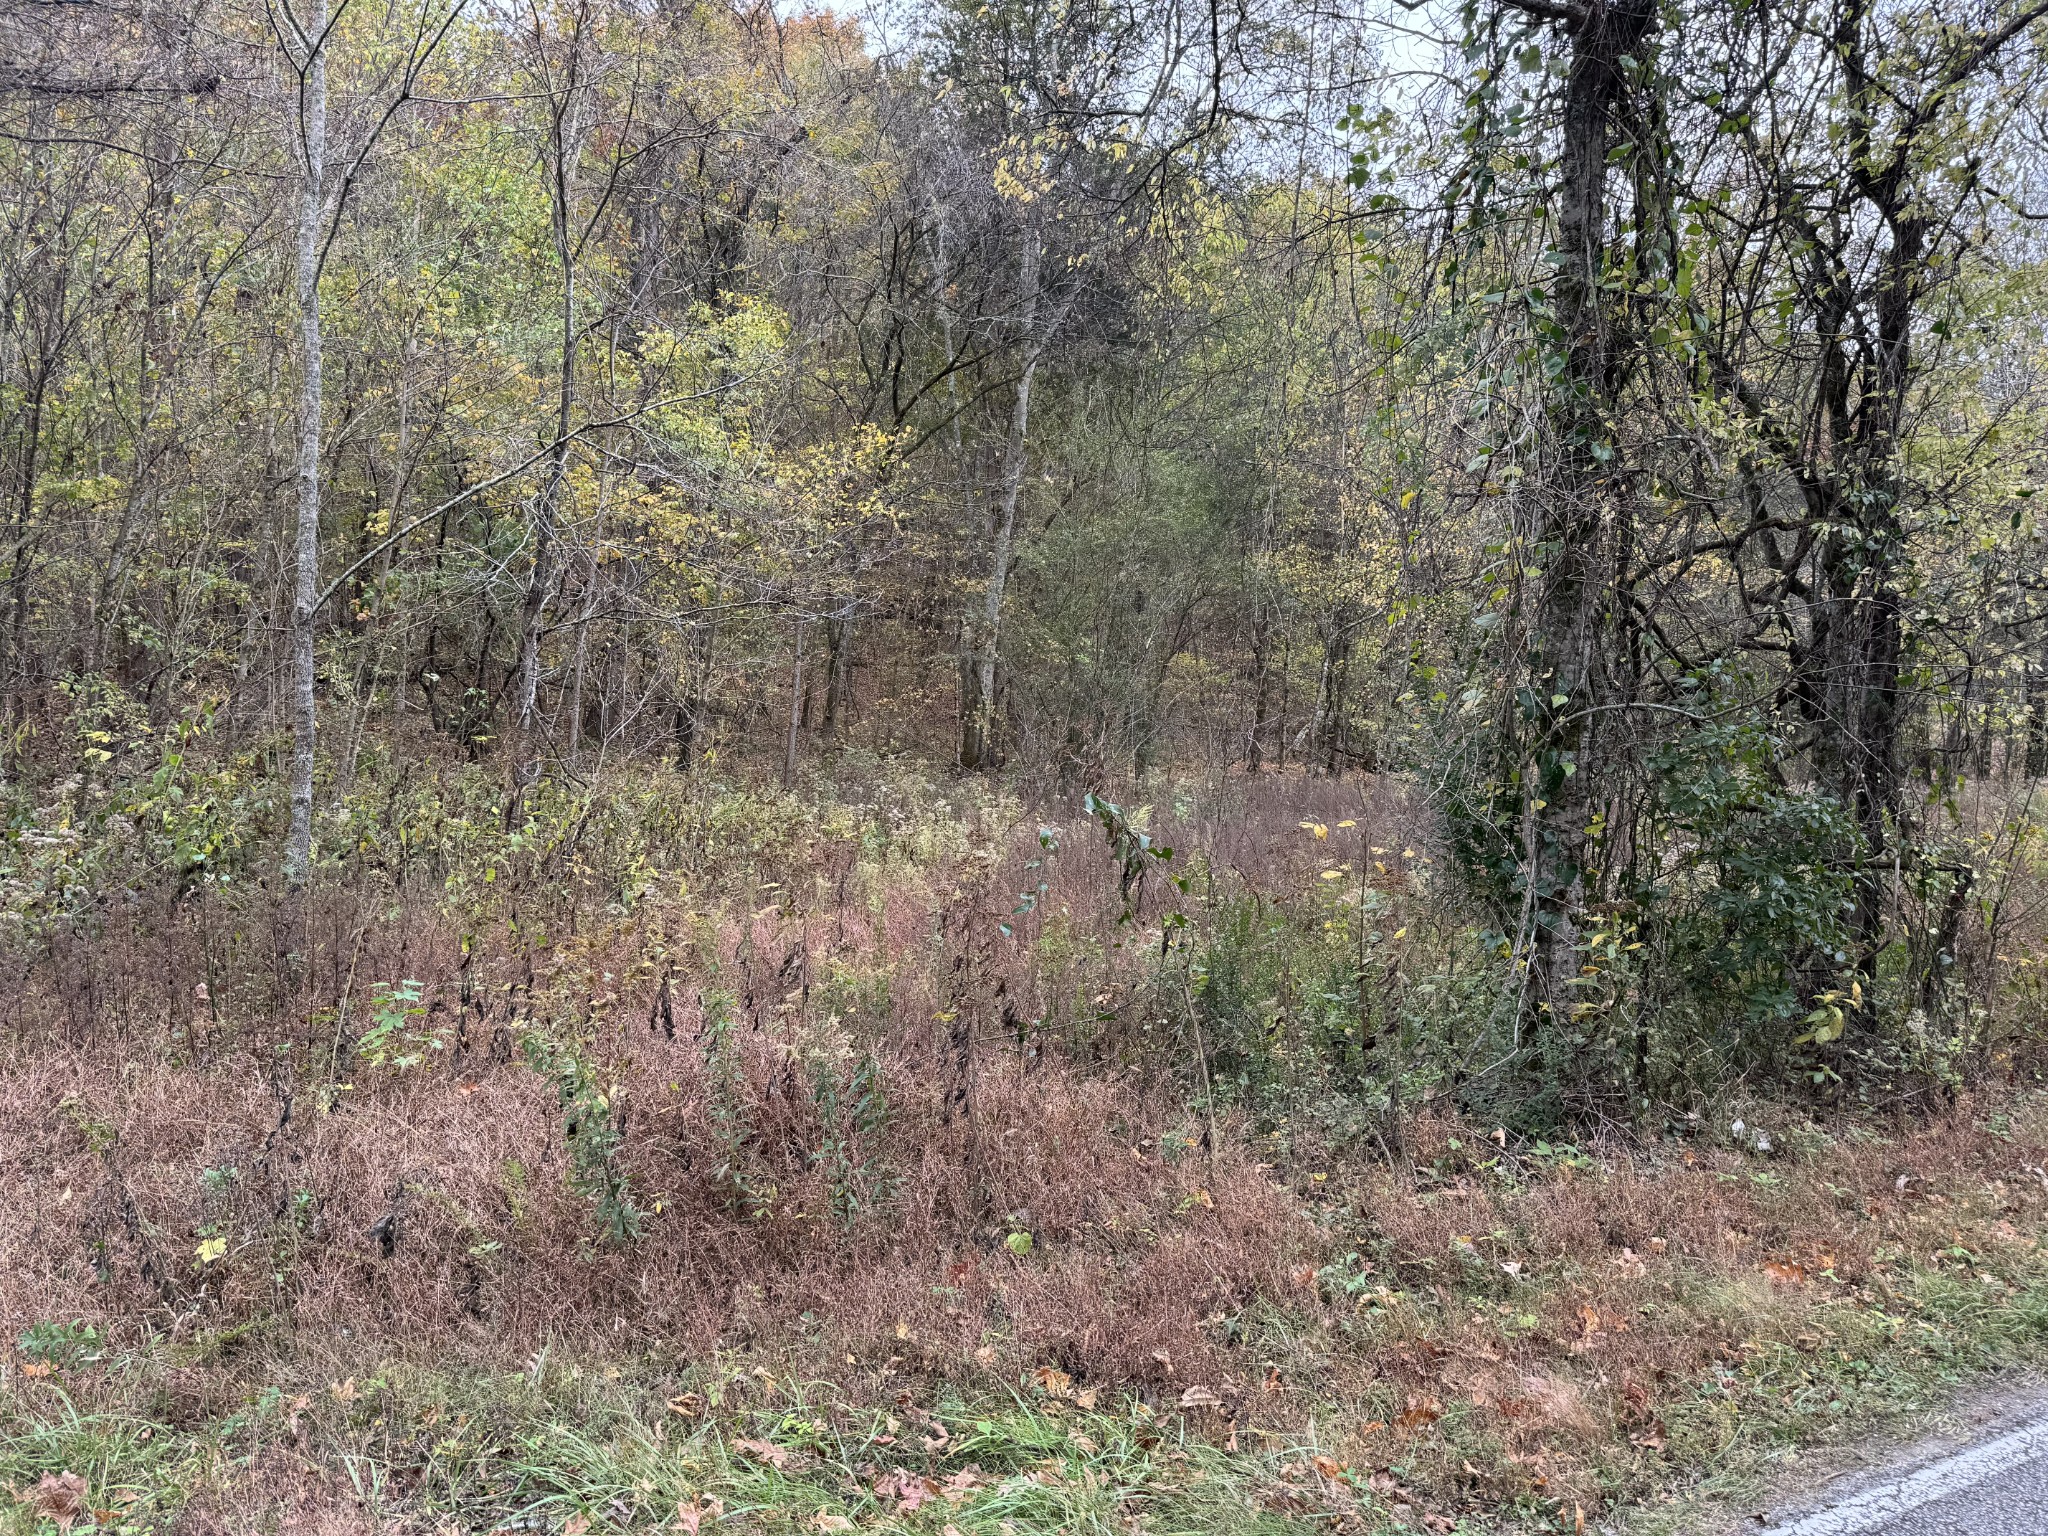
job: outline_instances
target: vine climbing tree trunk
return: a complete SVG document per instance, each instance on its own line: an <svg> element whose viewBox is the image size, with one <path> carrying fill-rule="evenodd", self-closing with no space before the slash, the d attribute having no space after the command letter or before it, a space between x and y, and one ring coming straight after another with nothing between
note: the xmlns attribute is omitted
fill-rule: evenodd
<svg viewBox="0 0 2048 1536"><path fill-rule="evenodd" d="M1628 491L1615 433L1615 408L1628 356L1630 315L1610 269L1611 165L1632 76L1647 69L1644 53L1659 19L1658 0L1582 0L1576 4L1509 2L1562 27L1569 44L1560 141L1552 298L1555 325L1546 344L1542 472L1527 495L1521 530L1526 650L1514 707L1519 723L1525 925L1522 940L1528 970L1521 1015L1529 1028L1549 1034L1574 1015L1583 912L1599 855L1602 792L1598 732L1616 700L1614 675Z"/></svg>

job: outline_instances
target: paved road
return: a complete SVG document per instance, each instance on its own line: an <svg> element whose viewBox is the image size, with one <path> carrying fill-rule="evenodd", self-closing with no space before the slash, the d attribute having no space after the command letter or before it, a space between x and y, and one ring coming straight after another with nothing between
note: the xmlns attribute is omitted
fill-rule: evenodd
<svg viewBox="0 0 2048 1536"><path fill-rule="evenodd" d="M2048 1414L2030 1419L1909 1471L1890 1475L1809 1514L1772 1528L1764 1536L2048 1536Z"/></svg>

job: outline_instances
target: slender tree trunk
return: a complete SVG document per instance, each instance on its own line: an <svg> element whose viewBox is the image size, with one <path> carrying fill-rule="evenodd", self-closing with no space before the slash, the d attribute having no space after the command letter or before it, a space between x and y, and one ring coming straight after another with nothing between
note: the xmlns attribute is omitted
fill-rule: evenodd
<svg viewBox="0 0 2048 1536"><path fill-rule="evenodd" d="M686 773L693 771L709 737L711 672L715 641L715 621L708 616L699 620L692 634L683 699L677 710L675 735L679 768Z"/></svg>
<svg viewBox="0 0 2048 1536"><path fill-rule="evenodd" d="M1006 440L988 578L978 607L969 611L962 657L959 766L972 771L984 771L1000 765L994 742L996 684L1003 604L1013 555L1017 515L1027 463L1033 381L1045 346L1039 328L1043 228L1035 211L1027 218L1020 268L1021 308L1019 326L1024 342L1023 366L1016 388Z"/></svg>
<svg viewBox="0 0 2048 1536"><path fill-rule="evenodd" d="M550 461L548 478L535 507L533 560L522 606L516 690L516 714L520 756L517 768L517 790L523 791L536 783L539 773L538 691L541 666L540 648L554 581L556 546L561 496L565 481L574 384L574 278L565 238L557 241L563 263L559 395L556 424L557 445Z"/></svg>
<svg viewBox="0 0 2048 1536"><path fill-rule="evenodd" d="M325 165L327 143L327 0L311 0L303 30L307 51L302 72L300 117L302 169L297 238L296 288L302 360L297 471L297 515L294 545L294 588L290 632L294 741L290 790L290 830L283 866L288 886L303 887L310 870L316 728L315 604L318 591L322 409L322 327L318 289L321 235L326 202Z"/></svg>
<svg viewBox="0 0 2048 1536"><path fill-rule="evenodd" d="M10 500L9 577L13 610L18 613L23 609L30 562L30 541L39 464L44 398L50 368L47 361L38 366L24 405L16 480ZM10 645L8 631L0 627L0 677L4 677L4 708L0 708L0 728L10 736L21 726L26 707L22 689L27 658L18 632ZM5 782L7 745L0 742L0 782Z"/></svg>
<svg viewBox="0 0 2048 1536"><path fill-rule="evenodd" d="M1341 609L1329 615L1323 636L1324 650L1320 673L1313 739L1325 773L1332 778L1341 772L1348 756L1347 725L1350 665L1357 638L1357 623L1351 612Z"/></svg>
<svg viewBox="0 0 2048 1536"><path fill-rule="evenodd" d="M797 765L799 734L806 698L804 682L804 660L808 621L799 620L795 629L791 703L785 755L782 774L782 787L787 790L793 787Z"/></svg>
<svg viewBox="0 0 2048 1536"><path fill-rule="evenodd" d="M2027 671L2027 711L2025 731L2024 773L2030 778L2048 777L2048 663L2036 662Z"/></svg>
<svg viewBox="0 0 2048 1536"><path fill-rule="evenodd" d="M824 629L828 651L827 684L824 707L823 728L827 739L836 740L850 710L851 660L853 622L850 618L841 617L825 620Z"/></svg>
<svg viewBox="0 0 2048 1536"><path fill-rule="evenodd" d="M1245 753L1247 772L1256 775L1263 769L1263 748L1270 705L1270 625L1263 612L1254 622L1251 659L1254 687L1251 718Z"/></svg>
<svg viewBox="0 0 2048 1536"><path fill-rule="evenodd" d="M566 78L552 104L549 192L553 243L560 272L558 386L554 447L545 484L535 508L533 561L523 602L515 689L518 750L513 807L539 777L538 693L541 667L540 647L556 574L557 543L570 447L569 440L576 386L576 281L574 240L572 228L575 166L583 141L582 105L583 15L579 12L570 44Z"/></svg>

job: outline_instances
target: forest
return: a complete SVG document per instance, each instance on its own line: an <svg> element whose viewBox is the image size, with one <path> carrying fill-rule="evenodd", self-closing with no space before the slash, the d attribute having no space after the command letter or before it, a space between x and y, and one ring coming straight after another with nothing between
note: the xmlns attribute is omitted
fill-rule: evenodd
<svg viewBox="0 0 2048 1536"><path fill-rule="evenodd" d="M0 0L0 1178L0 1530L162 1532L1300 1533L1698 1531L1806 1448L1905 1421L1980 1374L2048 1359L2048 504L2048 0L875 0Z"/></svg>

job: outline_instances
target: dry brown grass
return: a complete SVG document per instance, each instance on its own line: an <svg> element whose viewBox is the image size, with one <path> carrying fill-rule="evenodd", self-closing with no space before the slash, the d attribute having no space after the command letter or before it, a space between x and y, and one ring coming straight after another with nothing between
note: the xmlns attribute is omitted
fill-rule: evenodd
<svg viewBox="0 0 2048 1536"><path fill-rule="evenodd" d="M0 1211L0 1331L58 1318L161 1344L150 1412L194 1425L231 1413L257 1371L317 1383L386 1358L502 1368L552 1346L585 1358L662 1359L675 1371L738 1352L831 1380L848 1401L885 1403L912 1386L1011 1387L1048 1368L1107 1399L1128 1390L1163 1410L1196 1385L1224 1400L1200 1426L1217 1437L1317 1423L1331 1452L1446 1513L1526 1499L1596 1510L1604 1489L1704 1454L1687 1425L1704 1389L1775 1350L1819 1352L1852 1320L1903 1309L1907 1276L1960 1269L2009 1290L2037 1267L2048 1212L2048 1113L2027 1094L1990 1089L1926 1123L1860 1123L1826 1137L1779 1105L1781 1156L1759 1160L1713 1133L1543 1157L1432 1109L1404 1117L1399 1167L1354 1157L1269 1168L1247 1126L1189 1109L1186 1068L1141 959L1158 930L1119 922L1115 891L1086 825L1069 827L1067 853L1036 868L1033 821L919 866L865 864L846 840L797 841L717 885L627 908L535 874L465 926L421 891L329 891L294 921L262 899L135 905L90 944L66 941L14 981L0 1061L0 1182L30 1195ZM1218 871L1277 896L1310 885L1329 851L1298 825L1358 820L1361 841L1420 841L1396 801L1306 780L1260 802L1212 804L1164 836L1205 847ZM641 1235L613 1244L576 1188L557 1086L521 1052L528 1035L572 1050L604 1092ZM349 1056L373 983L418 977L442 1048L403 1070ZM349 1505L323 1473L259 1462L247 1495L276 1529L351 1530ZM860 1133L814 1089L821 1076L844 1089L868 1054L889 1107L885 1125ZM1017 893L1043 879L1046 895L997 942ZM850 1181L828 1152L836 1137L860 1171Z"/></svg>

